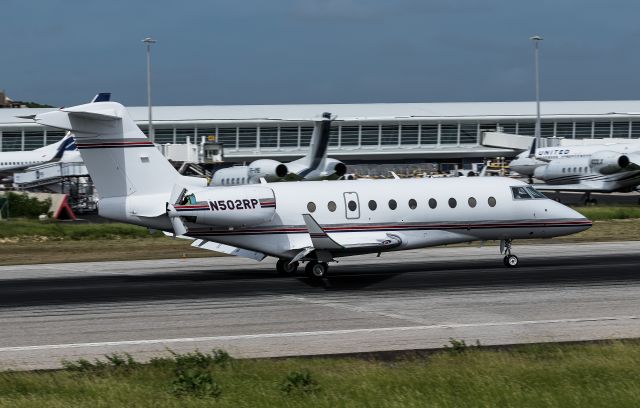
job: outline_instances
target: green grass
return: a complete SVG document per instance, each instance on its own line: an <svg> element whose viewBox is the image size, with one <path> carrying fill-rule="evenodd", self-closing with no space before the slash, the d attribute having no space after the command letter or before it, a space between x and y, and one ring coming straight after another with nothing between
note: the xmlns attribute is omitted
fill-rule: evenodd
<svg viewBox="0 0 640 408"><path fill-rule="evenodd" d="M602 344L521 346L499 351L473 348L438 352L427 356L404 357L393 361L347 358L231 360L200 357L194 354L161 359L142 365L120 357L117 363L105 362L97 365L86 362L69 366L67 370L44 372L16 372L0 374L0 406L13 407L205 407L478 407L636 407L640 398L640 343L618 341Z"/></svg>
<svg viewBox="0 0 640 408"><path fill-rule="evenodd" d="M41 239L45 237L52 240L86 240L109 239L142 238L162 237L162 233L150 234L146 228L138 226L119 223L111 223L97 224L66 222L54 222L56 221L45 222L23 219L14 219L0 222L0 238L37 239Z"/></svg>
<svg viewBox="0 0 640 408"><path fill-rule="evenodd" d="M610 206L602 205L600 206L586 206L574 207L574 209L593 221L600 220L629 219L635 219L640 218L640 206Z"/></svg>

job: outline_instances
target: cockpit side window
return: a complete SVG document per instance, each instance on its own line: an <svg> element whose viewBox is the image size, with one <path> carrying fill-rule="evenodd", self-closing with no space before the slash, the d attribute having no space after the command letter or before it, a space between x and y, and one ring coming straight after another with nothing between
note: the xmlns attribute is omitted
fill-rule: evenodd
<svg viewBox="0 0 640 408"><path fill-rule="evenodd" d="M530 186L514 186L510 188L514 199L518 200L525 199L536 199L547 198L546 196L534 188Z"/></svg>
<svg viewBox="0 0 640 408"><path fill-rule="evenodd" d="M529 199L533 198L528 192L526 188L524 187L511 187L512 194L514 199L518 200L519 199Z"/></svg>
<svg viewBox="0 0 640 408"><path fill-rule="evenodd" d="M526 187L527 190L532 197L537 198L547 198L544 194L537 190L533 187L529 186L530 187Z"/></svg>

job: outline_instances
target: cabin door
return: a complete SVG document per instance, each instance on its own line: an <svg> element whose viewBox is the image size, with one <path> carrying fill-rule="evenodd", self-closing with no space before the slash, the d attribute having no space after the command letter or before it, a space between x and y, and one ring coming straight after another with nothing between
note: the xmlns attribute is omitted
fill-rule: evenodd
<svg viewBox="0 0 640 408"><path fill-rule="evenodd" d="M346 216L347 219L356 219L360 218L360 208L359 199L357 193L353 192L347 192L343 193L344 196Z"/></svg>

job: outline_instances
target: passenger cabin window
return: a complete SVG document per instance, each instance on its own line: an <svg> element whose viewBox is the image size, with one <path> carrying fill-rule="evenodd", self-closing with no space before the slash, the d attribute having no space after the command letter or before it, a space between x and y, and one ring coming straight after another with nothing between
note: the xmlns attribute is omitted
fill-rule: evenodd
<svg viewBox="0 0 640 408"><path fill-rule="evenodd" d="M336 203L332 201L329 201L327 205L328 210L331 212L332 212L336 211L337 207Z"/></svg>
<svg viewBox="0 0 640 408"><path fill-rule="evenodd" d="M468 205L472 208L476 207L477 203L476 199L474 197L470 197L468 200Z"/></svg>
<svg viewBox="0 0 640 408"><path fill-rule="evenodd" d="M431 209L435 209L437 206L437 202L434 198L430 198L428 201L428 204Z"/></svg>
<svg viewBox="0 0 640 408"><path fill-rule="evenodd" d="M451 208L455 208L457 206L457 202L454 198L450 198L448 201L448 203Z"/></svg>
<svg viewBox="0 0 640 408"><path fill-rule="evenodd" d="M395 200L391 199L388 204L390 209L393 210L395 210L397 207L397 202Z"/></svg>
<svg viewBox="0 0 640 408"><path fill-rule="evenodd" d="M375 211L377 209L377 205L376 201L372 200L371 199L368 203L368 206L371 211Z"/></svg>
<svg viewBox="0 0 640 408"><path fill-rule="evenodd" d="M489 197L488 200L488 205L491 207L495 207L496 205L496 199L493 197Z"/></svg>
<svg viewBox="0 0 640 408"><path fill-rule="evenodd" d="M351 200L350 200L347 205L348 209L353 212L357 210L357 203L355 201Z"/></svg>
<svg viewBox="0 0 640 408"><path fill-rule="evenodd" d="M408 203L409 207L409 208L413 210L417 208L417 201L414 199L410 199Z"/></svg>
<svg viewBox="0 0 640 408"><path fill-rule="evenodd" d="M316 210L316 204L313 202L308 202L307 206L307 210L311 213L315 212Z"/></svg>

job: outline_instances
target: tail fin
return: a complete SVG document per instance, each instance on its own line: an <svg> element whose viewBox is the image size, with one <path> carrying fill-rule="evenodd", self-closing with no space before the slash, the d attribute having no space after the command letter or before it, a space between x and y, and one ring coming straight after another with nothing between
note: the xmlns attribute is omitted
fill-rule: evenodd
<svg viewBox="0 0 640 408"><path fill-rule="evenodd" d="M531 145L529 153L529 157L532 158L534 158L536 153L537 143L536 144L536 139L534 138Z"/></svg>
<svg viewBox="0 0 640 408"><path fill-rule="evenodd" d="M315 170L323 166L329 142L332 119L330 113L326 112L322 114L322 119L315 122L315 124L311 140L310 151L306 156L299 160L300 163L305 165L307 168L298 175L303 177Z"/></svg>
<svg viewBox="0 0 640 408"><path fill-rule="evenodd" d="M173 186L181 176L146 137L130 117L124 106L115 102L96 102L45 113L36 116L33 120L44 125L72 131L81 154L101 198L122 197L133 195L171 194Z"/></svg>
<svg viewBox="0 0 640 408"><path fill-rule="evenodd" d="M70 133L67 133L64 138L55 143L37 149L34 151L42 152L44 156L49 156L48 160L59 160L63 155L65 151L71 151L76 150L76 146L75 141Z"/></svg>

